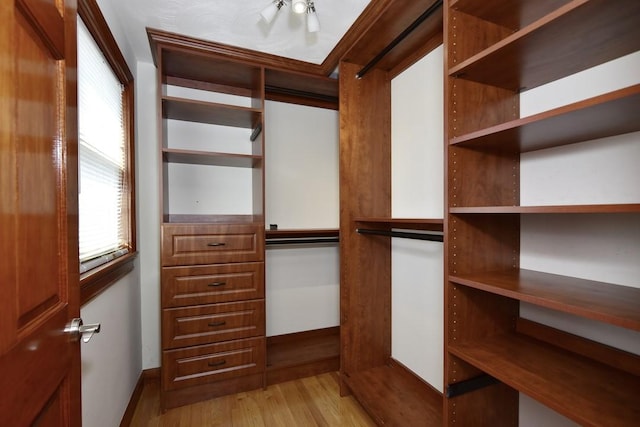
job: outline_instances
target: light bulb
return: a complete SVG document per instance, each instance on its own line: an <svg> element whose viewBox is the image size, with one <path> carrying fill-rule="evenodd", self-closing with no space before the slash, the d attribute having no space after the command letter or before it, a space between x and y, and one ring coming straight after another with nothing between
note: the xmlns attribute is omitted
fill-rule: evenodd
<svg viewBox="0 0 640 427"><path fill-rule="evenodd" d="M320 25L318 17L316 13L315 8L313 2L310 2L308 6L307 17L307 31L311 33L318 32L320 29Z"/></svg>
<svg viewBox="0 0 640 427"><path fill-rule="evenodd" d="M284 4L284 0L275 0L264 9L260 13L262 18L266 23L270 23L275 17L277 13Z"/></svg>
<svg viewBox="0 0 640 427"><path fill-rule="evenodd" d="M307 0L293 0L292 5L292 9L294 13L301 14L306 12L307 10Z"/></svg>

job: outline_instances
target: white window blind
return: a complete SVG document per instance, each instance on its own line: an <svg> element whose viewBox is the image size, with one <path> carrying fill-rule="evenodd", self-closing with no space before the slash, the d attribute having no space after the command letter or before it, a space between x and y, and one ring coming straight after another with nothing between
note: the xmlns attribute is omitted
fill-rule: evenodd
<svg viewBox="0 0 640 427"><path fill-rule="evenodd" d="M84 24L78 19L78 113L79 147L79 245L81 273L96 267L128 252L128 228L126 202L126 146L123 105L123 87Z"/></svg>

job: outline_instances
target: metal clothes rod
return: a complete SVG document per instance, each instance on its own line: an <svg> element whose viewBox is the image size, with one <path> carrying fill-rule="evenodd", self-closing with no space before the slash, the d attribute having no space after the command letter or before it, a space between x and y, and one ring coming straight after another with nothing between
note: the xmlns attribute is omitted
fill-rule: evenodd
<svg viewBox="0 0 640 427"><path fill-rule="evenodd" d="M405 38L412 32L430 16L443 4L443 0L439 0L430 7L408 27L399 35L356 74L356 78L360 79L384 57L388 53Z"/></svg>
<svg viewBox="0 0 640 427"><path fill-rule="evenodd" d="M339 243L339 237L335 237L333 238L311 238L277 239L266 239L265 241L266 245L281 245L304 244L311 244L334 243Z"/></svg>
<svg viewBox="0 0 640 427"><path fill-rule="evenodd" d="M443 235L439 234L429 233L403 232L399 231L377 230L371 229L363 229L359 228L355 230L360 234L380 235L385 236L413 239L431 241L443 242Z"/></svg>

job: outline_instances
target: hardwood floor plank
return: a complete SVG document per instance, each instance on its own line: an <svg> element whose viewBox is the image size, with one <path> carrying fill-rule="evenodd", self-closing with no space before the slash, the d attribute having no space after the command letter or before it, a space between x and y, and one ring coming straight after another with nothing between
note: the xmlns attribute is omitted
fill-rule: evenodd
<svg viewBox="0 0 640 427"><path fill-rule="evenodd" d="M376 425L352 396L340 397L338 373L333 372L273 385L264 390L256 390L222 397L170 410L163 414L160 412L159 393L159 383L151 382L146 384L131 422L131 427L198 427L202 426L239 427L307 427L372 427Z"/></svg>

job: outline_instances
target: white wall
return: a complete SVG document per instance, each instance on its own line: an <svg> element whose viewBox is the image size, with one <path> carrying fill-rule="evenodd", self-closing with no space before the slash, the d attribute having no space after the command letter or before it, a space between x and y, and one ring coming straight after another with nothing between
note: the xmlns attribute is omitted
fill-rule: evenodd
<svg viewBox="0 0 640 427"><path fill-rule="evenodd" d="M397 218L442 218L444 213L443 178L444 153L443 140L443 48L439 47L392 80L392 217ZM392 238L392 356L438 390L443 391L443 248L442 243Z"/></svg>
<svg viewBox="0 0 640 427"><path fill-rule="evenodd" d="M266 146L265 150L266 174L265 180L266 194L266 224L278 224L279 229L339 228L339 155L338 111L276 102L267 102L265 107L266 127ZM335 326L339 326L339 245L324 245L268 246L266 253L266 310L267 336L271 336Z"/></svg>
<svg viewBox="0 0 640 427"><path fill-rule="evenodd" d="M138 80L136 84L137 107L136 111L137 131L137 147L138 165L137 169L138 203L139 262L140 266L141 321L142 369L148 369L160 367L160 235L159 190L160 174L158 165L157 114L156 101L157 97L156 68L153 63L137 62Z"/></svg>
<svg viewBox="0 0 640 427"><path fill-rule="evenodd" d="M520 266L524 268L628 286L640 287L640 214L577 215L524 215L521 220L521 245ZM640 203L640 170L637 166L640 156L640 132L528 153L521 155L521 205ZM640 52L521 94L521 115L526 116L634 84L640 83ZM640 333L522 303L520 310L523 317L640 355ZM526 396L520 395L520 425L526 427L544 425L550 427L577 425Z"/></svg>
<svg viewBox="0 0 640 427"><path fill-rule="evenodd" d="M119 425L141 373L140 322L140 303L137 268L81 308L81 317L85 323L101 323L101 332L93 336L90 342L81 344L82 390L82 415L83 425L94 427L111 427Z"/></svg>
<svg viewBox="0 0 640 427"><path fill-rule="evenodd" d="M102 328L100 333L95 335L90 342L81 344L82 386L82 415L83 425L94 427L112 427L119 424L141 372L141 352L140 341L141 333L139 271L139 258L135 264L134 270L83 306L81 310L81 315L85 323L101 323ZM133 74L137 80L134 54L109 1L103 0L98 3L125 58Z"/></svg>

